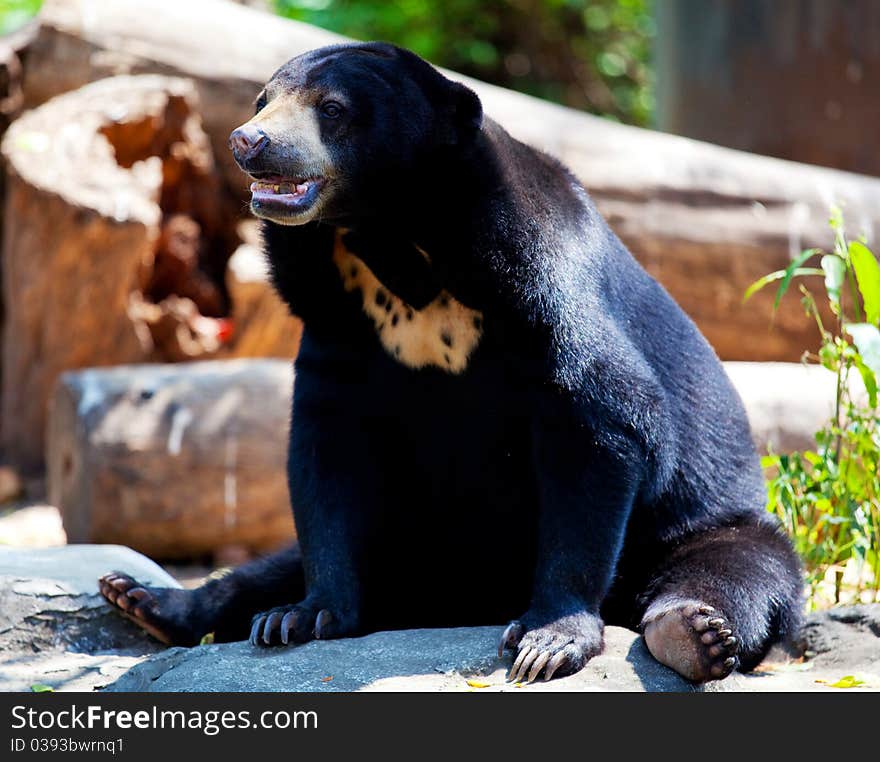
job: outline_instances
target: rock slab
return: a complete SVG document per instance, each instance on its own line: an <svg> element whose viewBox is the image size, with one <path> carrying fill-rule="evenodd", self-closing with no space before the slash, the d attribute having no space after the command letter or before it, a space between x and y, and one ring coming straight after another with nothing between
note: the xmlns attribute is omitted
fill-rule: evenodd
<svg viewBox="0 0 880 762"><path fill-rule="evenodd" d="M752 675L735 675L722 682L697 688L653 660L638 633L615 627L606 628L606 650L577 675L521 687L504 681L510 657L500 660L494 654L501 626L381 632L358 638L314 642L290 648L261 649L244 642L166 649L111 609L97 595L97 577L117 567L155 585L178 586L174 579L148 559L125 547L85 545L43 549L0 548L0 691L26 691L39 682L60 691L101 689L132 692L371 691L445 692L544 691L724 691L836 691L834 684L850 674L861 681L856 691L880 691L880 604L853 606L810 615L800 639L810 658L794 660L775 654Z"/></svg>
<svg viewBox="0 0 880 762"><path fill-rule="evenodd" d="M136 626L109 609L98 593L97 578L113 569L125 569L143 580L157 585L178 587L177 582L152 561L128 548L117 546L72 545L41 549L0 547L0 691L27 691L34 684L46 684L57 690L90 690L110 682L147 655L161 650L162 646L151 639Z"/></svg>
<svg viewBox="0 0 880 762"><path fill-rule="evenodd" d="M828 691L844 676L853 675L863 682L856 690L880 691L880 605L847 608L811 616L804 635L815 656L808 660L791 660L780 652L773 654L754 674L736 674L724 681L696 687L654 660L639 634L617 627L606 627L606 650L576 675L529 685L513 685L504 680L510 659L498 660L494 653L501 627L431 629L375 633L361 638L313 642L292 648L267 650L242 643L208 645L190 649L173 648L140 662L106 689L131 692L248 691L325 692L335 691L482 692L536 691L589 692L729 692Z"/></svg>
<svg viewBox="0 0 880 762"><path fill-rule="evenodd" d="M268 650L241 643L208 645L191 649L173 648L136 666L107 688L111 691L395 691L440 692L479 690L495 691L532 690L583 691L692 691L696 688L652 659L638 634L616 627L606 629L606 651L575 676L521 688L504 681L509 659L501 660L494 654L502 627L487 627L409 630L376 633L360 638L313 642L283 650Z"/></svg>

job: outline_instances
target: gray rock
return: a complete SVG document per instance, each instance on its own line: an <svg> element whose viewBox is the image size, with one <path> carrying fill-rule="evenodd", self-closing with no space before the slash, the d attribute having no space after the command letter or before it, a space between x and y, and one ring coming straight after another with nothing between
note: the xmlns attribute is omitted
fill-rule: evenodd
<svg viewBox="0 0 880 762"><path fill-rule="evenodd" d="M697 688L655 661L649 654L640 635L614 626L606 629L606 650L577 675L521 687L505 683L505 672L510 660L499 660L493 655L501 627L490 627L382 632L355 639L313 642L301 646L268 650L240 643L169 649L136 665L106 689L113 691L526 691L746 691L827 691L844 676L853 675L865 682L857 690L880 690L880 605L835 610L810 616L805 631L805 642L814 655L810 660L791 659L779 649L755 672Z"/></svg>
<svg viewBox="0 0 880 762"><path fill-rule="evenodd" d="M145 582L161 586L180 587L175 580L153 561L127 547L115 545L95 545L84 544L40 549L0 547L0 578L53 580L56 585L46 593L53 596L62 590L65 594L98 596L97 578L106 572L116 569L124 570Z"/></svg>
<svg viewBox="0 0 880 762"><path fill-rule="evenodd" d="M27 690L35 683L43 683L59 689L86 690L110 682L146 655L160 651L163 647L147 636L141 629L109 609L97 591L97 578L104 573L116 569L126 570L144 581L159 585L177 587L177 582L152 561L130 549L118 546L71 545L62 547L37 549L0 547L0 691Z"/></svg>
<svg viewBox="0 0 880 762"><path fill-rule="evenodd" d="M880 674L880 604L863 604L837 608L813 614L808 618L801 635L802 645L805 651L816 655L815 659L828 666L835 666L845 669L849 664L858 663L868 670Z"/></svg>
<svg viewBox="0 0 880 762"><path fill-rule="evenodd" d="M266 650L243 643L208 645L190 649L174 648L138 664L107 689L113 691L466 691L471 690L508 691L523 690L505 682L505 672L510 660L500 660L494 655L502 627L479 627L382 632L352 639L312 642L296 647ZM694 687L652 659L639 635L624 629L611 627L606 630L606 652L592 660L585 669L575 676L529 686L527 690L588 691L693 691Z"/></svg>

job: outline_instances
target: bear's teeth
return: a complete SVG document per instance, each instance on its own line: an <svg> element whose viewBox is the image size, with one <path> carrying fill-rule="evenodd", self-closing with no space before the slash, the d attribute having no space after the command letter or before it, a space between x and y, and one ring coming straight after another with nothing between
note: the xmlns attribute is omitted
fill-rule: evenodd
<svg viewBox="0 0 880 762"><path fill-rule="evenodd" d="M272 183L264 181L256 181L251 184L251 191L257 191L279 195L302 195L309 189L310 185L309 181L301 183L292 182Z"/></svg>

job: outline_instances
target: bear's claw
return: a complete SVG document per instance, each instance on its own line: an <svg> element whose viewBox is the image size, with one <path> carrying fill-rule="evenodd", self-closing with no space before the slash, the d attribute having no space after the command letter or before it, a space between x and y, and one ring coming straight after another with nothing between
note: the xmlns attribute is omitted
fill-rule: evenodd
<svg viewBox="0 0 880 762"><path fill-rule="evenodd" d="M523 637L525 630L521 623L514 621L507 625L499 641L497 652L498 658L503 658L504 652L506 650L515 648Z"/></svg>
<svg viewBox="0 0 880 762"><path fill-rule="evenodd" d="M255 615L252 621L249 642L253 645L287 645L291 642L305 642L311 639L320 639L332 636L332 625L337 621L328 609L320 609L303 604L277 607Z"/></svg>
<svg viewBox="0 0 880 762"><path fill-rule="evenodd" d="M332 613L326 609L322 609L318 614L316 618L314 630L314 637L317 639L321 639L327 635L328 628L334 620Z"/></svg>

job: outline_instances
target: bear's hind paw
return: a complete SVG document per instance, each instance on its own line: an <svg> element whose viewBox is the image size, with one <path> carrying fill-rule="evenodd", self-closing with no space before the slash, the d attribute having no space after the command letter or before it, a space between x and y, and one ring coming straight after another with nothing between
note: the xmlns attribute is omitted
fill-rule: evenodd
<svg viewBox="0 0 880 762"><path fill-rule="evenodd" d="M654 658L692 682L699 683L726 678L739 664L738 656L740 644L733 627L720 611L709 605L700 603L690 603L664 612L645 623L644 635L647 646Z"/></svg>

